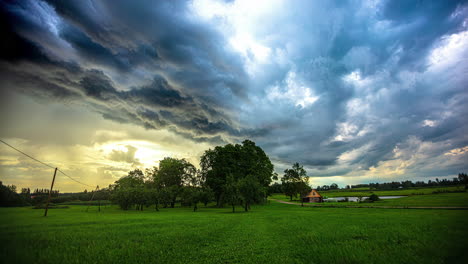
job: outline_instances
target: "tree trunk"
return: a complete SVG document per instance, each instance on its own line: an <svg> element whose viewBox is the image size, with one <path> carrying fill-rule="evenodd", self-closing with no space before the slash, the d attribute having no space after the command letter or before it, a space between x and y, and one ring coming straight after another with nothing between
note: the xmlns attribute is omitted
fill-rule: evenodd
<svg viewBox="0 0 468 264"><path fill-rule="evenodd" d="M292 201L292 195L290 195L290 201Z"/></svg>
<svg viewBox="0 0 468 264"><path fill-rule="evenodd" d="M198 208L197 207L197 203L195 203L194 208L194 210L192 211L196 212Z"/></svg>
<svg viewBox="0 0 468 264"><path fill-rule="evenodd" d="M235 213L235 206L236 205L232 204L232 212Z"/></svg>
<svg viewBox="0 0 468 264"><path fill-rule="evenodd" d="M155 210L158 211L159 211L158 205L158 201L155 205Z"/></svg>
<svg viewBox="0 0 468 264"><path fill-rule="evenodd" d="M246 201L245 205L244 210L245 208L245 212L248 212L248 204Z"/></svg>

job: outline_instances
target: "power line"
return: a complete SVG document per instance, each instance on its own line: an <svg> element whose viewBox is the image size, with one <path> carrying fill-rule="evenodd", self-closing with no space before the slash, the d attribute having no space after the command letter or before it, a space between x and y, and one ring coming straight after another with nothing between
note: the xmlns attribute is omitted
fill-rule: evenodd
<svg viewBox="0 0 468 264"><path fill-rule="evenodd" d="M71 177L62 171L63 170L58 169L58 171L62 173L63 175L76 182L89 187L94 187L94 186L83 183Z"/></svg>
<svg viewBox="0 0 468 264"><path fill-rule="evenodd" d="M6 145L20 153L34 160L35 161L40 163L50 168L54 169L57 167L52 166L37 159L31 156L16 148L11 145L0 139L0 143L1 142ZM94 186L86 184L75 179L71 177L61 170L57 168L57 170L70 179L80 184L90 187L94 187Z"/></svg>
<svg viewBox="0 0 468 264"><path fill-rule="evenodd" d="M39 160L23 152L12 146L4 141L0 139L0 143L1 142L13 149L30 158L44 165L53 169L54 169L56 168Z"/></svg>

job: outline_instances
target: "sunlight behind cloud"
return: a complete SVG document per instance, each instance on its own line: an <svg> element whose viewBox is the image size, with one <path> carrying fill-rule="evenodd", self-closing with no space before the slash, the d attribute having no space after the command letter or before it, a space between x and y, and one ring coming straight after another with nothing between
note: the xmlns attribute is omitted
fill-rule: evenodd
<svg viewBox="0 0 468 264"><path fill-rule="evenodd" d="M141 167L149 167L157 165L160 160L167 156L174 155L169 151L165 150L159 145L155 143L146 141L122 140L124 141L118 141L96 146L97 149L102 150L103 154L109 156L115 151L128 152L129 150L129 145L137 149L134 154L134 158L141 162Z"/></svg>
<svg viewBox="0 0 468 264"><path fill-rule="evenodd" d="M272 52L272 48L268 44L258 37L256 30L258 25L263 19L279 10L280 6L284 3L280 0L270 1L271 0L251 1L240 0L229 2L210 0L196 0L192 2L191 8L194 14L203 19L214 24L226 38L233 49L242 55L246 61L246 69L249 74L254 75L258 70L258 64L266 63Z"/></svg>

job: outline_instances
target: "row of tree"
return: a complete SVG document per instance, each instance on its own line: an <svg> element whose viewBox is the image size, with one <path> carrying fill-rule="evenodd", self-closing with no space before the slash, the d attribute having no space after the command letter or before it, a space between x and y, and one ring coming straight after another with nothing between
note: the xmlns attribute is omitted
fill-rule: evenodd
<svg viewBox="0 0 468 264"><path fill-rule="evenodd" d="M22 195L18 194L16 191L16 186L14 185L3 185L2 181L0 181L0 207L19 206L25 206L30 205L30 204L26 198Z"/></svg>
<svg viewBox="0 0 468 264"><path fill-rule="evenodd" d="M399 181L386 182L382 183L374 183L351 185L346 185L346 189L362 188L365 187L373 189L383 189L381 190L390 189L406 188L417 187L424 187L445 186L468 185L468 175L465 173L459 173L458 176L451 179L444 179L440 180L437 178L434 180L428 180L427 182L421 181L412 182L411 180L403 181L399 182Z"/></svg>
<svg viewBox="0 0 468 264"><path fill-rule="evenodd" d="M306 172L301 165L297 163L293 165L292 169L287 169L284 171L284 175L281 179L281 183L276 182L269 186L268 194L279 193L283 193L291 199L301 197L310 192L311 188L308 183L308 179ZM420 181L413 182L409 180L400 182L396 181L383 183L373 183L352 185L346 185L345 189L352 191L352 189L359 188L367 188L379 190L383 190L403 188L422 187L444 186L463 185L468 189L468 175L464 173L460 173L457 178L440 180L436 178L436 181L429 180L428 182ZM330 185L317 186L318 191L338 190L339 188L338 184L334 183Z"/></svg>
<svg viewBox="0 0 468 264"><path fill-rule="evenodd" d="M156 210L159 210L159 206L168 207L173 207L178 200L184 205L193 206L193 210L196 211L199 203L207 204L212 201L216 202L217 207L221 207L225 204L230 204L234 213L236 205L242 205L245 211L249 210L252 204L264 202L267 196L267 189L272 180L273 172L273 166L269 158L262 149L249 140L245 140L242 144L230 144L223 146L218 146L205 152L201 158L200 170L196 169L194 165L185 160L167 157L159 162L159 166L143 171L137 169L132 171L126 176L116 181L109 189L112 194L112 200L125 210L134 207L142 211L144 206L155 205Z"/></svg>

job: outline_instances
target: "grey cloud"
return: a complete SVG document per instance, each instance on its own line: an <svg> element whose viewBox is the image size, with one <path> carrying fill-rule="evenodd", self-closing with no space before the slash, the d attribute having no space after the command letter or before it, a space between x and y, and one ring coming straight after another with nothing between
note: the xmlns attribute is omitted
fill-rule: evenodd
<svg viewBox="0 0 468 264"><path fill-rule="evenodd" d="M229 114L230 110L224 109L225 91L231 94L241 95L244 86L237 82L245 78L241 64L236 65L235 56L221 52L223 48L215 45L221 45L222 40L216 32L183 18L184 3L165 4L161 3L152 3L149 13L147 5L133 5L137 12L143 12L145 19L152 21L155 32L142 39L144 33L132 40L125 28L118 28L117 20L125 17L115 17L126 9L126 2L115 3L112 7L97 3L94 7L88 2L51 2L60 17L59 33L56 37L70 44L79 55L79 60L75 62L67 62L49 53L35 38L22 34L23 28L29 29L34 26L46 33L47 29L39 23L19 24L11 28L10 39L23 43L24 49L17 52L23 56L28 53L24 51L33 47L41 60L31 56L24 58L29 64L22 67L7 63L2 66L4 75L2 88L19 84L25 92L36 95L69 100L85 100L91 108L100 113L107 119L138 124L150 129L157 129L174 125L177 131L188 133L198 137L204 134L211 136L222 134L240 137L239 125L232 122ZM116 79L111 77L116 74L130 74L141 65L151 65L147 70L146 77L154 79L148 84L127 87L124 91L117 89ZM28 18L34 10L28 9L21 10L23 6L5 5L2 11L9 16L9 22ZM136 19L141 17L131 17L131 23L139 23L134 29L148 30L146 22ZM180 18L178 22L173 21L174 8L179 10ZM96 10L104 12L102 17L95 13ZM8 44L9 48L17 44L13 42ZM109 69L116 69L115 73L109 73ZM160 61L153 64L155 57ZM88 70L89 65L95 68ZM183 94L179 89L183 86ZM156 69L156 73L149 72Z"/></svg>
<svg viewBox="0 0 468 264"><path fill-rule="evenodd" d="M352 171L365 170L382 162L394 159L393 149L413 137L442 146L438 151L428 153L434 161L450 149L468 146L466 111L466 60L461 59L449 69L439 71L432 69L427 57L441 42L441 38L466 31L467 7L463 1L384 1L372 8L366 2L344 1L296 1L283 10L264 19L269 22L256 25L259 40L271 49L271 56L259 66L258 72L251 76L244 71L247 60L230 50L227 41L214 25L191 16L186 2L122 1L103 2L83 1L40 1L41 7L28 2L2 4L2 25L7 40L0 51L1 89L15 88L33 96L54 100L79 102L107 119L122 123L131 123L150 129L164 128L195 141L223 144L249 137L258 143L279 164L301 162L318 176L346 175ZM318 100L304 108L286 96L290 85L308 88ZM366 147L365 150L344 165L338 160L341 154ZM56 18L57 34L33 17ZM336 138L343 123L354 127L340 140ZM455 162L436 172L442 174L464 167ZM426 119L435 120L437 124L431 128L421 124ZM356 84L344 80L353 71ZM278 87L279 95L272 100L272 87ZM423 169L419 163L410 169Z"/></svg>

